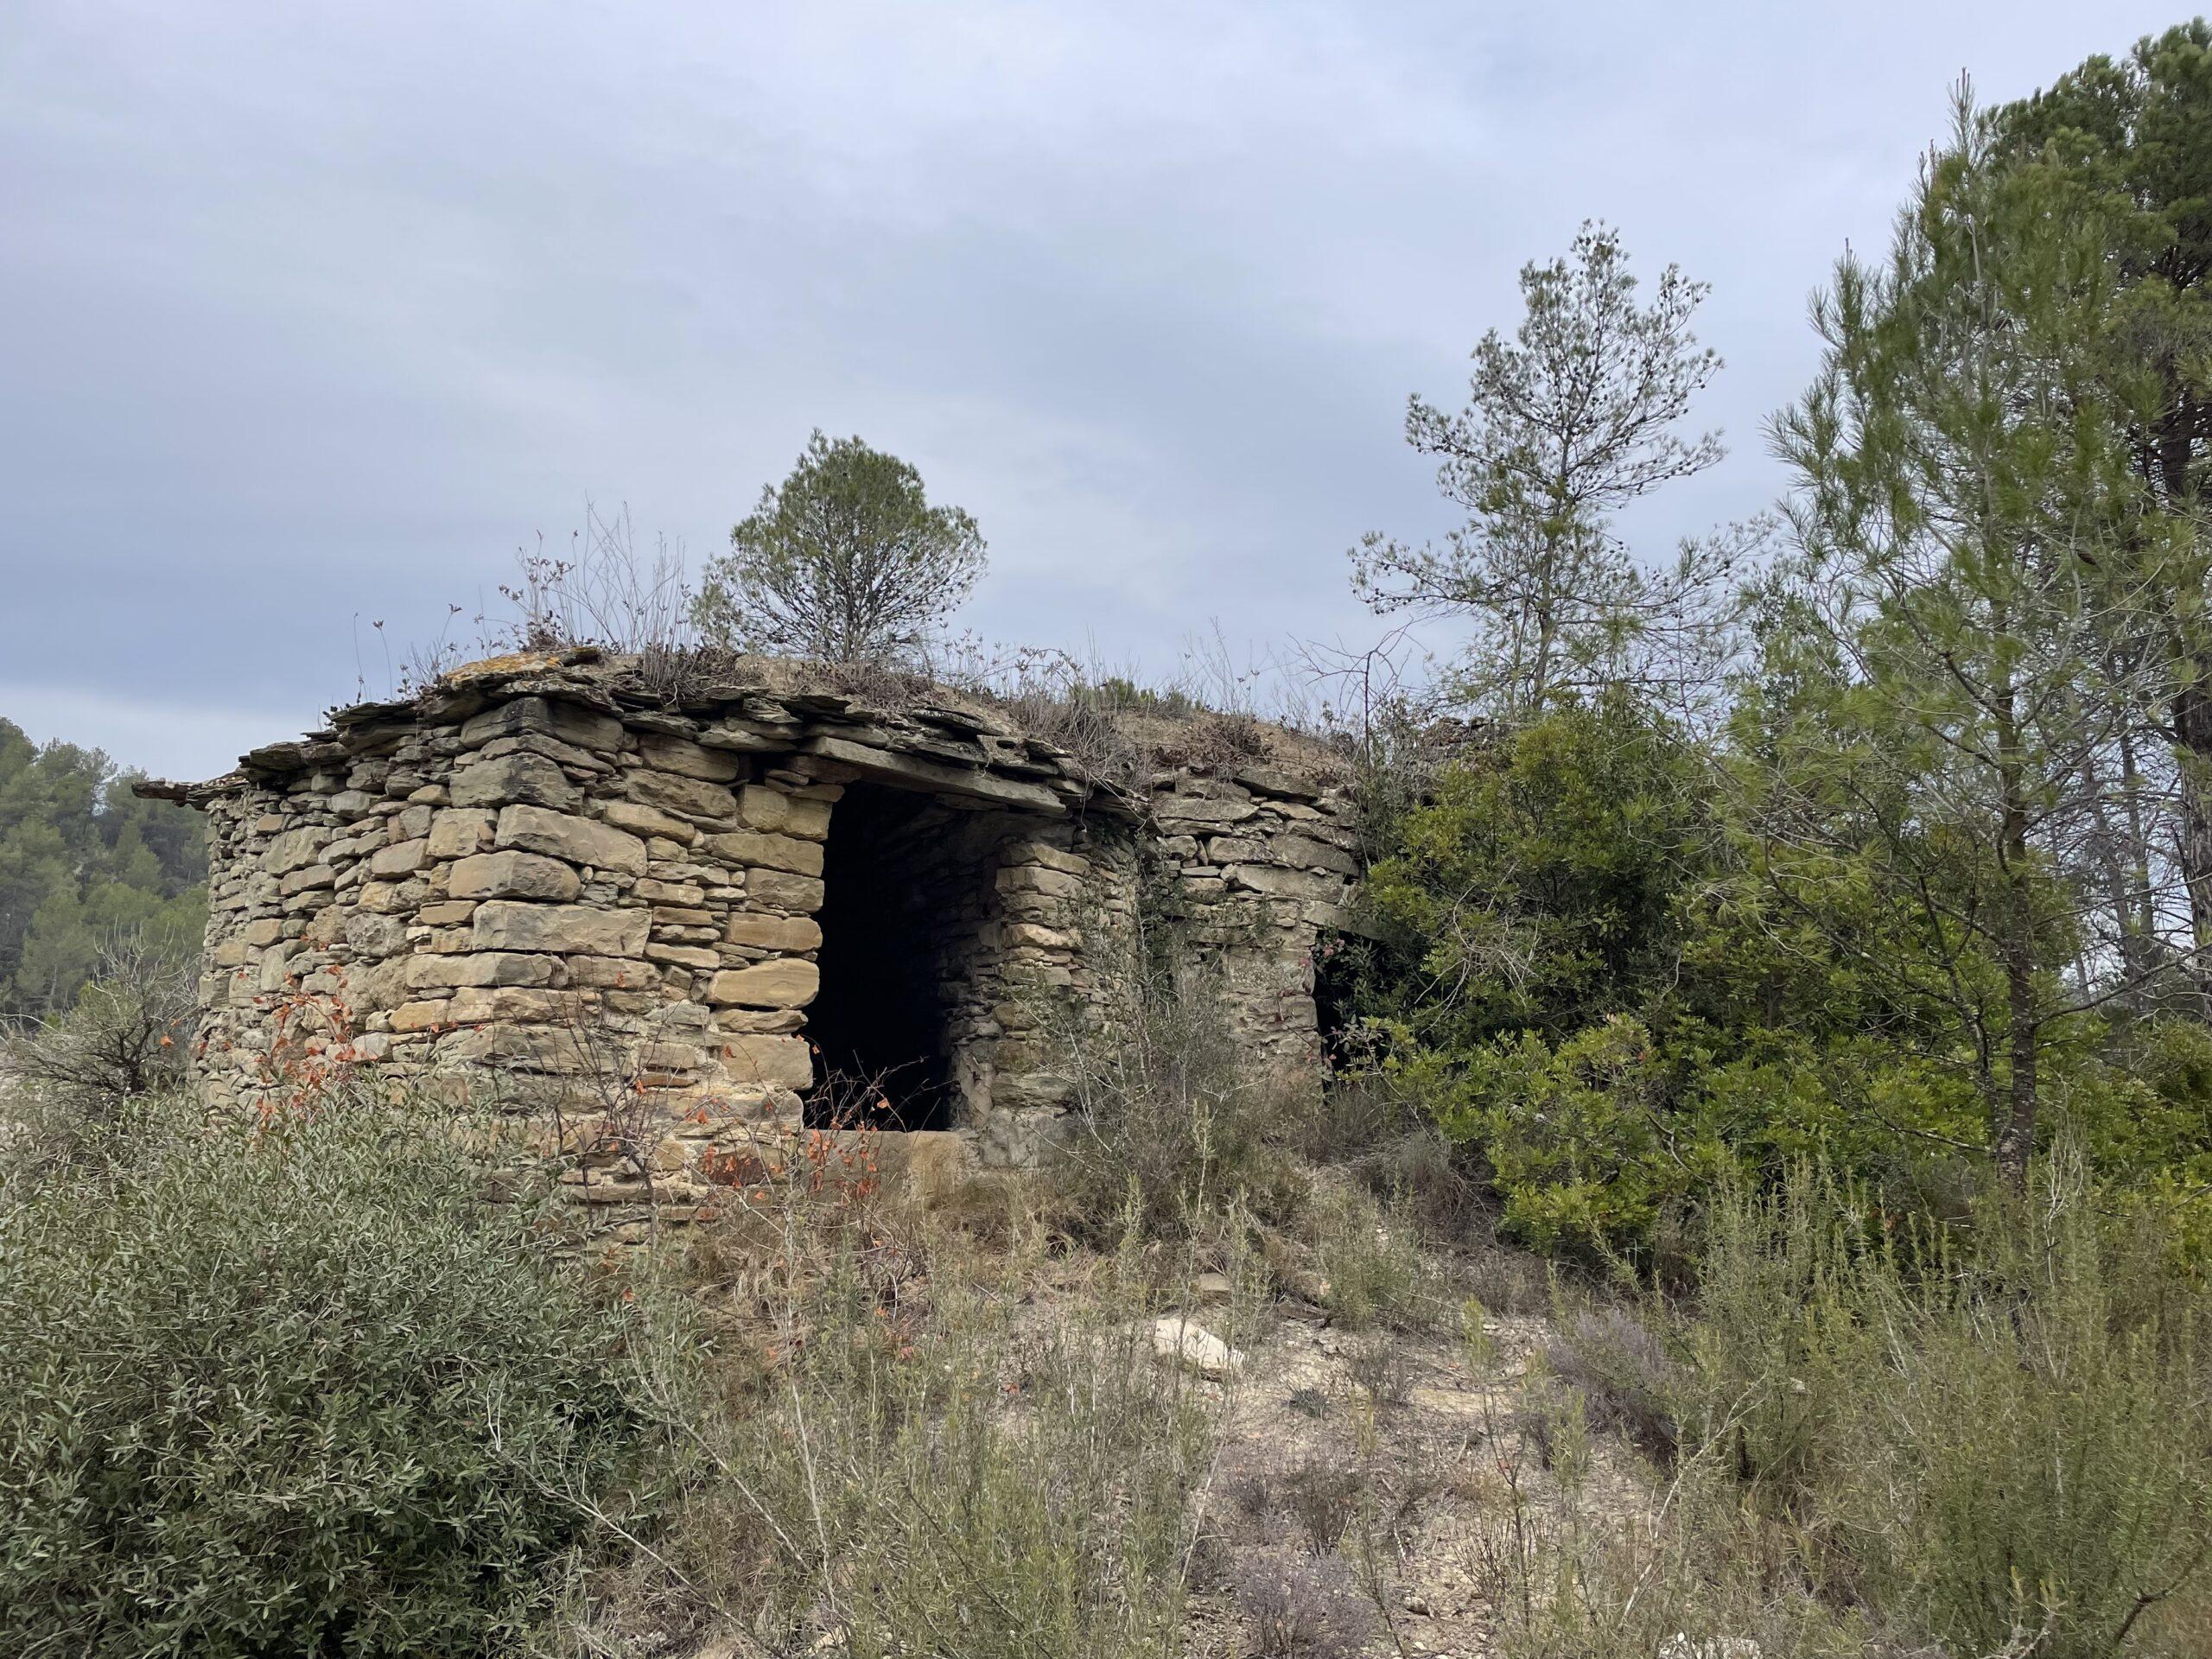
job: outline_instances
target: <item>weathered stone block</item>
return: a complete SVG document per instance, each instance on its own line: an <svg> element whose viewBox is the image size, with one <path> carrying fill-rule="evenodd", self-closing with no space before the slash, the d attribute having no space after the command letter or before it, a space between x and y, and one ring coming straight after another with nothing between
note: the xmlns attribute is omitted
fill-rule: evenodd
<svg viewBox="0 0 2212 1659"><path fill-rule="evenodd" d="M763 1035L732 1033L718 1050L726 1073L739 1082L771 1084L802 1092L812 1085L813 1073L810 1053L807 1043L797 1035Z"/></svg>
<svg viewBox="0 0 2212 1659"><path fill-rule="evenodd" d="M704 889L697 884L673 882L651 878L643 878L634 884L632 891L639 899L658 906L671 905L695 906L704 901Z"/></svg>
<svg viewBox="0 0 2212 1659"><path fill-rule="evenodd" d="M623 738L620 722L599 711L537 696L511 699L476 715L461 726L459 735L463 746L479 747L497 738L542 733L588 751L616 747Z"/></svg>
<svg viewBox="0 0 2212 1659"><path fill-rule="evenodd" d="M738 819L747 829L765 832L782 832L791 819L791 798L783 790L753 784L737 791Z"/></svg>
<svg viewBox="0 0 2212 1659"><path fill-rule="evenodd" d="M450 1022L463 1026L508 1021L531 1025L564 1024L590 1018L588 1011L579 1009L576 997L563 992L509 986L487 986L457 988L448 1006Z"/></svg>
<svg viewBox="0 0 2212 1659"><path fill-rule="evenodd" d="M428 835L429 856L442 861L466 856L490 845L494 815L484 809L448 809L435 813Z"/></svg>
<svg viewBox="0 0 2212 1659"><path fill-rule="evenodd" d="M581 891L582 880L575 868L556 859L530 852L507 850L478 855L462 859L452 867L448 880L448 893L458 899L515 898L565 902L575 899Z"/></svg>
<svg viewBox="0 0 2212 1659"><path fill-rule="evenodd" d="M671 736L648 734L640 739L640 750L647 765L655 769L702 781L728 783L741 776L744 763L736 754Z"/></svg>
<svg viewBox="0 0 2212 1659"><path fill-rule="evenodd" d="M478 950L575 954L600 957L634 957L642 956L650 930L650 913L640 906L611 910L578 905L496 901L480 904L472 919L473 942Z"/></svg>
<svg viewBox="0 0 2212 1659"><path fill-rule="evenodd" d="M1155 817L1163 825L1223 824L1239 823L1254 816L1258 810L1250 801L1191 795L1162 795L1154 797L1153 805Z"/></svg>
<svg viewBox="0 0 2212 1659"><path fill-rule="evenodd" d="M1317 800L1322 792L1322 785L1312 778L1301 776L1280 768L1255 766L1249 766L1236 769L1231 775L1236 782L1260 793L1303 801Z"/></svg>
<svg viewBox="0 0 2212 1659"><path fill-rule="evenodd" d="M1077 877L1066 872L1031 866L1001 869L996 874L995 885L1001 893L1035 893L1062 899L1072 898L1081 891L1081 884Z"/></svg>
<svg viewBox="0 0 2212 1659"><path fill-rule="evenodd" d="M793 797L783 790L760 785L749 785L739 791L739 814L741 822L751 830L786 835L807 840L822 840L827 834L831 808L828 801Z"/></svg>
<svg viewBox="0 0 2212 1659"><path fill-rule="evenodd" d="M360 835L331 842L324 852L324 861L337 867L356 861L372 850L385 844L385 839L380 832L382 826L378 825L369 829Z"/></svg>
<svg viewBox="0 0 2212 1659"><path fill-rule="evenodd" d="M1273 897L1301 901L1332 901L1342 898L1345 885L1342 878L1301 870L1289 870L1265 865L1232 865L1224 872L1230 886Z"/></svg>
<svg viewBox="0 0 2212 1659"><path fill-rule="evenodd" d="M569 1076L592 1070L591 1058L583 1051L571 1031L561 1027L486 1023L477 1028L458 1030L442 1038L435 1047L441 1061Z"/></svg>
<svg viewBox="0 0 2212 1659"><path fill-rule="evenodd" d="M762 722L737 719L726 719L709 725L700 733L700 740L705 745L745 753L772 752L788 748L793 733L776 721L764 726Z"/></svg>
<svg viewBox="0 0 2212 1659"><path fill-rule="evenodd" d="M569 957L568 964L569 985L589 985L598 989L618 991L650 990L661 982L661 971L650 962L629 962L615 957Z"/></svg>
<svg viewBox="0 0 2212 1659"><path fill-rule="evenodd" d="M803 795L791 798L789 814L782 832L803 839L822 840L827 836L832 808L831 800L817 796Z"/></svg>
<svg viewBox="0 0 2212 1659"><path fill-rule="evenodd" d="M453 802L458 806L500 806L523 802L562 811L572 811L581 800L581 792L555 762L534 753L517 753L464 766L454 772L450 787Z"/></svg>
<svg viewBox="0 0 2212 1659"><path fill-rule="evenodd" d="M554 985L561 976L561 962L555 957L486 952L461 955L432 955L411 957L405 963L405 983L412 989L453 988L466 986L523 986L543 988Z"/></svg>
<svg viewBox="0 0 2212 1659"><path fill-rule="evenodd" d="M636 874L646 868L646 847L642 839L606 823L526 804L506 807L499 815L494 838L499 846L562 859L578 866Z"/></svg>
<svg viewBox="0 0 2212 1659"><path fill-rule="evenodd" d="M1027 842L1009 849L1009 856L1018 861L1037 864L1079 878L1089 877L1094 873L1090 861L1082 855L1039 842Z"/></svg>
<svg viewBox="0 0 2212 1659"><path fill-rule="evenodd" d="M263 855L263 868L273 874L282 875L317 861L322 849L335 838L335 830L325 826L309 826L286 831L273 837Z"/></svg>
<svg viewBox="0 0 2212 1659"><path fill-rule="evenodd" d="M416 836L414 841L402 841L391 847L381 847L370 855L370 874L388 880L395 876L410 876L429 862L429 840Z"/></svg>
<svg viewBox="0 0 2212 1659"><path fill-rule="evenodd" d="M1266 861L1269 856L1269 849L1266 842L1252 837L1235 836L1217 836L1206 842L1205 855L1209 861L1219 865Z"/></svg>
<svg viewBox="0 0 2212 1659"><path fill-rule="evenodd" d="M735 797L728 786L660 771L640 768L626 773L625 788L632 800L700 823L724 823L735 817Z"/></svg>
<svg viewBox="0 0 2212 1659"><path fill-rule="evenodd" d="M361 884L353 896L354 903L361 908L381 914L399 914L411 912L426 894L427 889L419 880L403 882L371 881Z"/></svg>
<svg viewBox="0 0 2212 1659"><path fill-rule="evenodd" d="M731 916L726 936L731 944L785 952L812 951L820 946L823 936L819 925L810 918L746 913Z"/></svg>
<svg viewBox="0 0 2212 1659"><path fill-rule="evenodd" d="M1359 873L1357 860L1346 849L1308 836L1284 836L1277 838L1272 847L1273 856L1279 861L1288 865L1331 870L1349 877Z"/></svg>
<svg viewBox="0 0 2212 1659"><path fill-rule="evenodd" d="M820 876L823 868L823 849L821 843L785 836L747 831L736 831L707 836L704 845L710 855L747 868L775 869L808 876Z"/></svg>
<svg viewBox="0 0 2212 1659"><path fill-rule="evenodd" d="M687 846L699 839L700 830L687 821L653 807L633 802L618 801L606 803L601 810L606 822L622 830L648 838L663 837Z"/></svg>
<svg viewBox="0 0 2212 1659"><path fill-rule="evenodd" d="M599 773L612 770L611 763L592 750L577 747L542 733L494 739L478 752L480 763L518 753L529 753L548 759L570 772Z"/></svg>
<svg viewBox="0 0 2212 1659"><path fill-rule="evenodd" d="M814 963L797 958L788 958L717 973L711 982L706 1000L716 1005L773 1008L804 1007L813 1000L819 989L819 969Z"/></svg>
<svg viewBox="0 0 2212 1659"><path fill-rule="evenodd" d="M823 896L823 884L819 879L766 868L754 870L747 880L747 899L761 906L793 913L810 913L820 908Z"/></svg>
<svg viewBox="0 0 2212 1659"><path fill-rule="evenodd" d="M719 969L722 959L715 950L702 946L677 944L655 942L646 945L644 954L648 960L705 970Z"/></svg>
<svg viewBox="0 0 2212 1659"><path fill-rule="evenodd" d="M406 942L406 928L397 918L356 911L346 916L340 907L333 906L340 914L334 918L349 950L359 958L377 959L393 955L404 948Z"/></svg>
<svg viewBox="0 0 2212 1659"><path fill-rule="evenodd" d="M755 1009L733 1006L717 1010L713 1018L713 1025L717 1031L747 1033L788 1033L802 1030L806 1017L797 1009Z"/></svg>

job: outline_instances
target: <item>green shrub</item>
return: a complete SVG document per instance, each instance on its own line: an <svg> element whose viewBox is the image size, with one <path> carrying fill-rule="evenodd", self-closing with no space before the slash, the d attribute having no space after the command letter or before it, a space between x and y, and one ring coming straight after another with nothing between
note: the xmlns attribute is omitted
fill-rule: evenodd
<svg viewBox="0 0 2212 1659"><path fill-rule="evenodd" d="M1253 1065L1249 1046L1231 1029L1215 976L1202 969L1145 975L1117 996L1105 1027L1062 1033L1062 1059L1073 1086L1071 1122L1054 1173L1075 1229L1094 1243L1110 1243L1129 1221L1145 1238L1181 1241L1209 1230L1235 1208L1248 1207L1267 1221L1282 1218L1301 1196L1301 1178L1291 1156L1320 1099L1315 1074Z"/></svg>
<svg viewBox="0 0 2212 1659"><path fill-rule="evenodd" d="M1966 1234L1902 1249L1847 1187L1802 1173L1767 1198L1724 1190L1708 1224L1700 1311L1689 1335L1697 1376L1688 1412L1708 1447L1751 1481L1763 1509L1802 1528L1813 1580L1963 1652L2028 1651L2057 1659L2134 1651L2168 1602L2201 1592L2212 1568L2212 1316L2201 1291L2170 1272L2157 1238L2107 1228L2079 1167L2063 1156L2043 1166L2024 1204L1986 1196Z"/></svg>
<svg viewBox="0 0 2212 1659"><path fill-rule="evenodd" d="M205 1130L177 1101L154 1113L127 1160L5 1184L0 1204L0 1344L9 1378L0 1399L0 1649L29 1656L462 1655L480 1652L524 1623L555 1559L587 1536L588 1507L623 1471L640 1427L620 1380L628 1314L601 1305L549 1261L519 1206L485 1201L485 1178L421 1104L407 1120L370 1103L332 1098L312 1115L263 1128Z"/></svg>
<svg viewBox="0 0 2212 1659"><path fill-rule="evenodd" d="M39 1018L0 1016L0 1103L5 1109L6 1159L0 1179L37 1181L54 1166L99 1161L124 1150L142 1128L149 1098L179 1085L191 1040L197 988L196 963L136 936L111 941L97 958L95 976L82 986L71 1004Z"/></svg>
<svg viewBox="0 0 2212 1659"><path fill-rule="evenodd" d="M1500 1199L1506 1228L1537 1249L1571 1248L1591 1253L1641 1247L1651 1240L1663 1213L1713 1179L1732 1155L1672 1105L1648 1032L1637 1020L1608 1020L1554 1045L1530 1031L1451 1055L1431 1051L1414 1056L1408 1068L1408 1082L1427 1097L1446 1137L1478 1148Z"/></svg>
<svg viewBox="0 0 2212 1659"><path fill-rule="evenodd" d="M1407 1331L1430 1328L1442 1319L1446 1306L1441 1271L1425 1244L1409 1207L1402 1203L1384 1207L1360 1188L1333 1179L1317 1195L1313 1218L1316 1265L1326 1286L1325 1301L1335 1324L1359 1332L1380 1326Z"/></svg>
<svg viewBox="0 0 2212 1659"><path fill-rule="evenodd" d="M1679 728L1625 693L1611 693L1587 703L1569 703L1466 746L1437 779L1431 796L1395 819L1393 844L1369 872L1367 900L1392 942L1376 969L1402 976L1398 994L1372 984L1363 1012L1396 1012L1414 1020L1424 1042L1457 1051L1527 1028L1554 1039L1643 1003L1656 986L1672 978L1684 921L1679 895L1708 863L1713 796L1707 760Z"/></svg>
<svg viewBox="0 0 2212 1659"><path fill-rule="evenodd" d="M1497 1613L1497 1650L1520 1659L1629 1659L1754 1650L1828 1659L1922 1659L1937 1654L2017 1659L2117 1659L2202 1653L2212 1625L2212 1312L2202 1287L2174 1270L2157 1233L2113 1212L2063 1154L2039 1166L2026 1199L1986 1192L1958 1228L1897 1223L1852 1182L1802 1166L1770 1190L1725 1182L1703 1217L1696 1300L1569 1317L1527 1378L1518 1421L1558 1486L1557 1503L1532 1502L1529 1478L1508 1452L1472 1534L1478 1585ZM1586 1427L1608 1427L1654 1445L1663 1413L1680 1438L1664 1498L1638 1525L1624 1525L1603 1488L1589 1505Z"/></svg>
<svg viewBox="0 0 2212 1659"><path fill-rule="evenodd" d="M884 1218L806 1211L807 1241L763 1266L755 1305L771 1335L754 1326L713 1354L682 1339L661 1349L662 1394L682 1416L686 1462L663 1535L619 1607L601 1611L618 1627L748 1630L766 1653L829 1649L861 1659L917 1653L960 1654L963 1659L1083 1659L1180 1654L1186 1576L1198 1512L1192 1499L1211 1466L1211 1407L1183 1371L1154 1355L1138 1284L1109 1284L1100 1299L1058 1305L1040 1322L1014 1297L976 1286L976 1264L941 1237L926 1247L926 1286L886 1274ZM1033 1285L1041 1263L1030 1258L1014 1268L1020 1286ZM613 1651L600 1637L577 1653Z"/></svg>

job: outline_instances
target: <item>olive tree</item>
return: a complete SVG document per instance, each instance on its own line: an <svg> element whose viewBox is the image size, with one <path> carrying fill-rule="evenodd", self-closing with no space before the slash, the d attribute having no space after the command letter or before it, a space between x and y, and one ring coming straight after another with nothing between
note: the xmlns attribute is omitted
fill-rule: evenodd
<svg viewBox="0 0 2212 1659"><path fill-rule="evenodd" d="M731 531L732 552L707 566L694 613L702 633L711 643L839 664L893 661L911 656L969 594L985 565L985 543L973 518L957 507L929 504L919 474L909 462L869 447L857 436L830 440L817 429L784 482L765 487L756 509Z"/></svg>

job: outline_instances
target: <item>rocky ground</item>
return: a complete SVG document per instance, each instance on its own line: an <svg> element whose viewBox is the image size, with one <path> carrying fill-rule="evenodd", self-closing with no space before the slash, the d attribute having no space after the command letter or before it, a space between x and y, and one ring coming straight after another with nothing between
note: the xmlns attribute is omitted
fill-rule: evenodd
<svg viewBox="0 0 2212 1659"><path fill-rule="evenodd" d="M1214 1542L1204 1552L1191 1618L1192 1655L1262 1654L1281 1643L1269 1618L1296 1620L1306 1607L1311 1655L1488 1656L1503 1597L1515 1592L1514 1540L1559 1527L1569 1501L1541 1454L1543 1352L1553 1334L1548 1318L1522 1315L1488 1318L1481 1348L1453 1337L1342 1331L1291 1317L1277 1322L1226 1386L1217 1477L1209 1497ZM1625 1446L1595 1439L1572 1504L1579 1516L1605 1525L1629 1525L1656 1500L1649 1469Z"/></svg>

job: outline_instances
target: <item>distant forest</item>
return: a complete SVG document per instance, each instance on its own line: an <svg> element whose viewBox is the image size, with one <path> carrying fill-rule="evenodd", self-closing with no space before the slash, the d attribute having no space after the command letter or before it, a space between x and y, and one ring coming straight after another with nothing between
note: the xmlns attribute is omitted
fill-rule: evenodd
<svg viewBox="0 0 2212 1659"><path fill-rule="evenodd" d="M118 768L103 752L60 742L35 743L14 723L0 718L0 1014L41 1014L68 1006L94 970L104 946L130 935L182 954L197 951L206 912L207 860L203 824L197 813L171 804L136 798L130 786L140 774Z"/></svg>

